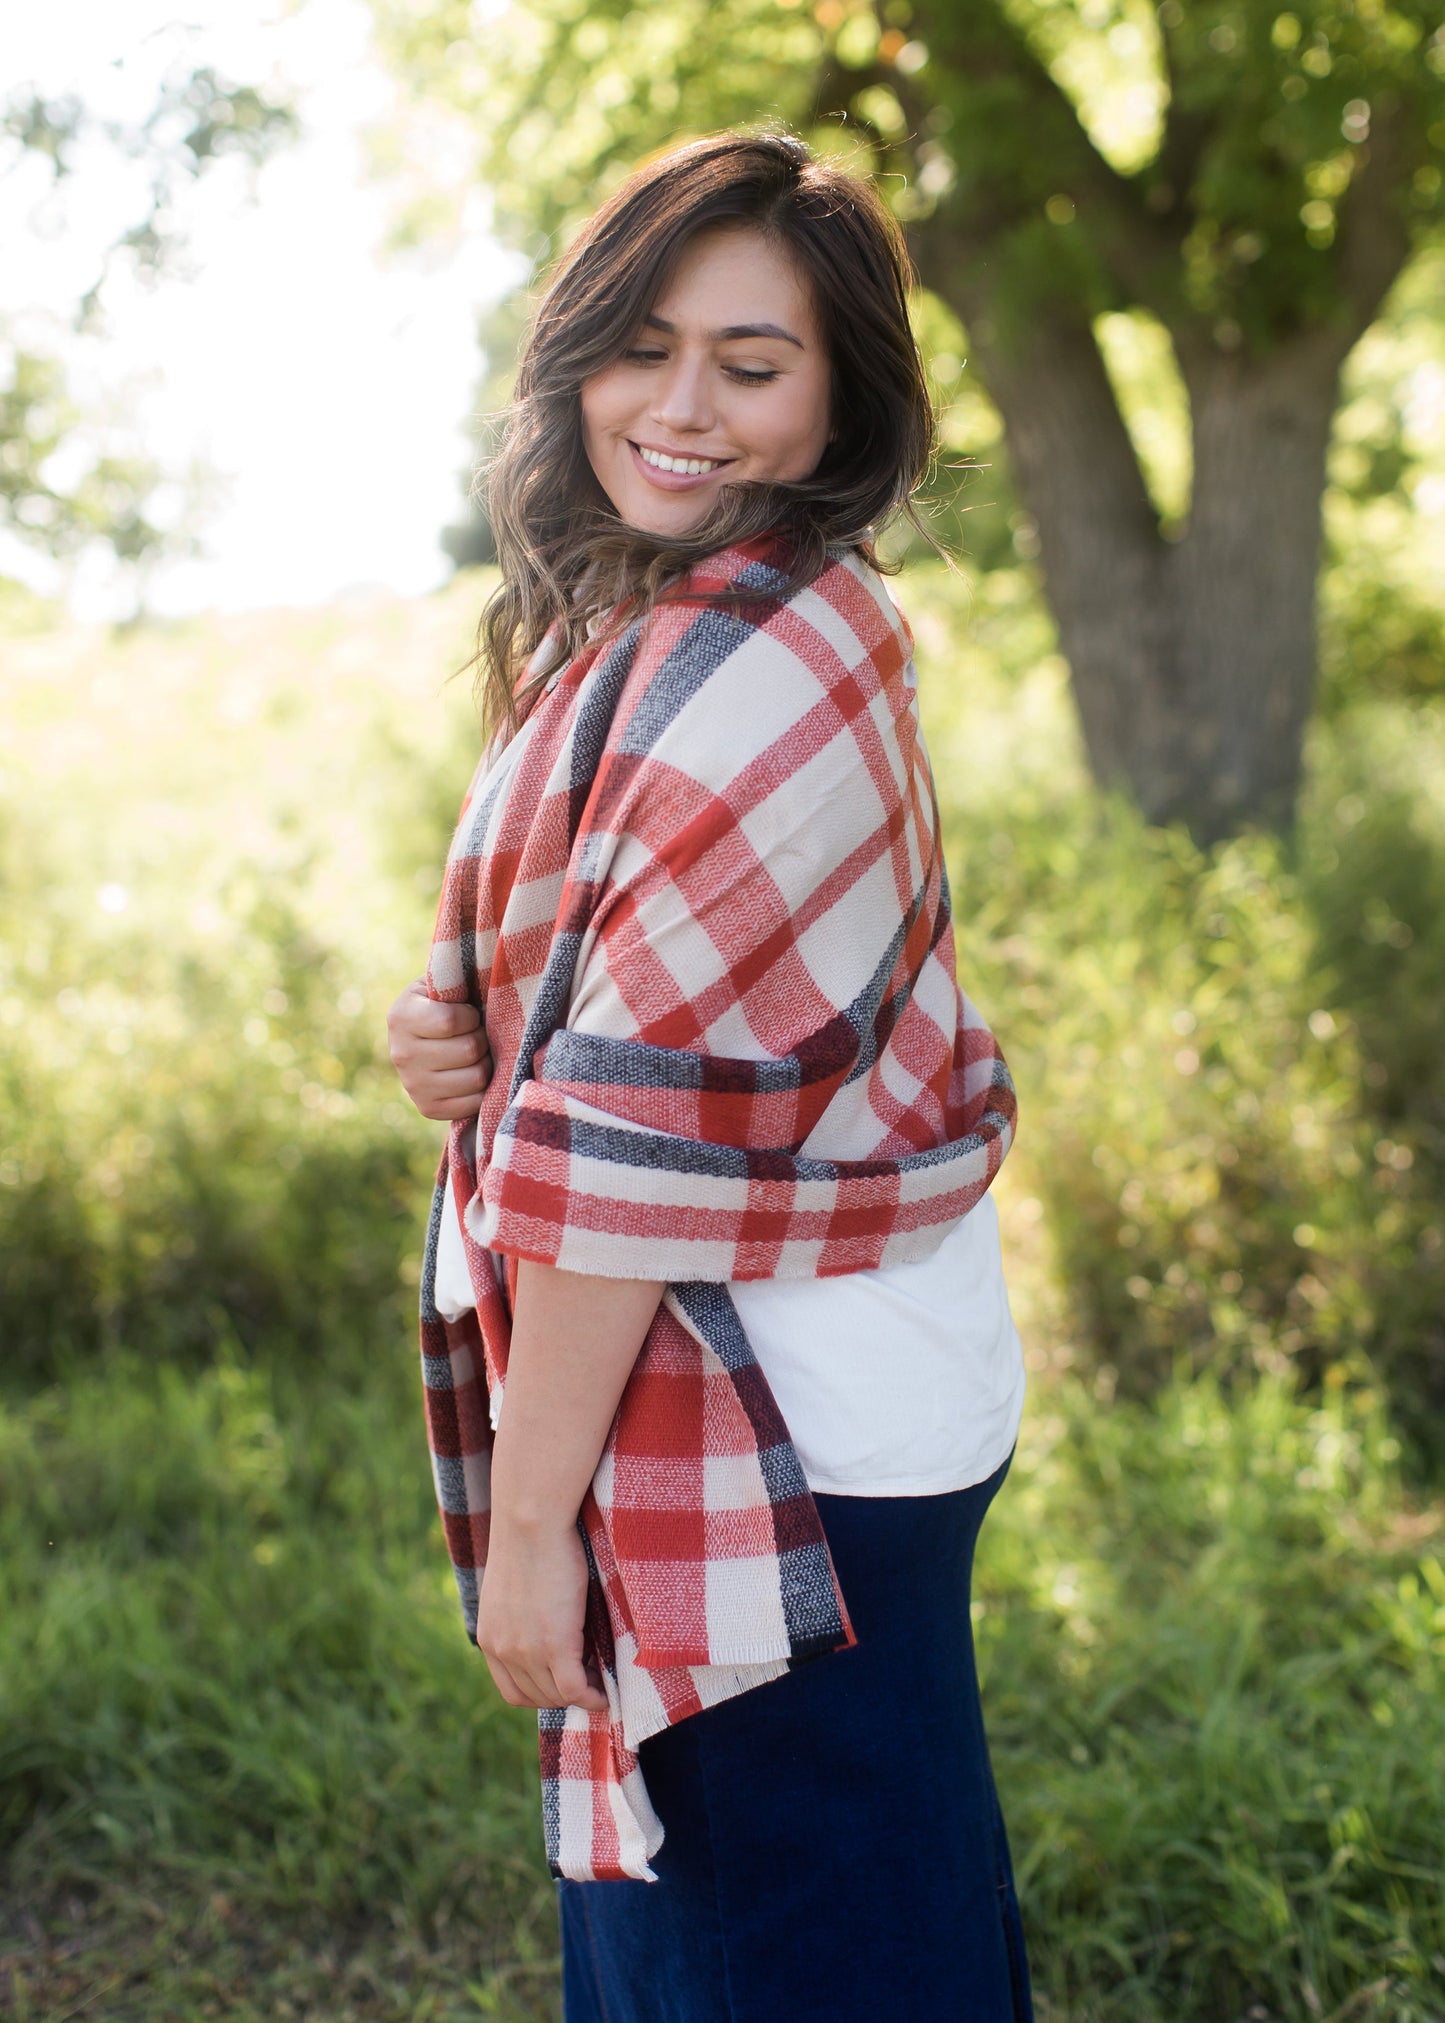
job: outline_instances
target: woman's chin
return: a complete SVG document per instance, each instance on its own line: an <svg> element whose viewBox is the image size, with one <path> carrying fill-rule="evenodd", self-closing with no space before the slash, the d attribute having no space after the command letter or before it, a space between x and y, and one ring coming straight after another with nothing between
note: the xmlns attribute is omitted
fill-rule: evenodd
<svg viewBox="0 0 1445 2023"><path fill-rule="evenodd" d="M638 531L657 537L688 538L704 524L715 501L679 500L674 503L666 502L660 504L652 500L631 502L631 509L624 516L630 525Z"/></svg>

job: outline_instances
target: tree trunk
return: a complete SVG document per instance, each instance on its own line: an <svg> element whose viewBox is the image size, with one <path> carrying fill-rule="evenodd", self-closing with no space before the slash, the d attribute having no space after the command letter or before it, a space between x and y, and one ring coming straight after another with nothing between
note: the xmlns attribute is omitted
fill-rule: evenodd
<svg viewBox="0 0 1445 2023"><path fill-rule="evenodd" d="M1313 699L1317 655L1316 596L1326 455L1343 353L1336 334L1312 333L1259 359L1181 344L1180 359L1191 402L1194 474L1187 532L1166 554L1161 586L1169 614L1175 733L1167 774L1144 804L1160 819L1181 816L1207 842L1248 822L1285 828L1292 817L1299 784L1303 739Z"/></svg>
<svg viewBox="0 0 1445 2023"><path fill-rule="evenodd" d="M1316 666L1316 585L1326 450L1348 336L1337 330L1311 332L1258 356L1183 334L1175 339L1193 416L1194 474L1189 523L1178 541L1164 539L1090 326L1082 312L1063 302L1051 306L1024 339L997 331L987 302L954 272L930 274L924 276L962 317L984 382L1001 412L1019 494L1037 525L1046 590L1067 661L1092 774L1101 785L1126 787L1152 822L1182 821L1205 844L1251 823L1285 828L1293 813Z"/></svg>
<svg viewBox="0 0 1445 2023"><path fill-rule="evenodd" d="M1070 675L1091 771L1100 785L1139 792L1171 738L1167 683L1161 679L1171 651L1162 591L1163 554L1156 515L1088 321L1061 306L1031 333L1026 346L998 335L987 312L964 318L981 375L1002 415L1016 487L1037 528L1046 589Z"/></svg>

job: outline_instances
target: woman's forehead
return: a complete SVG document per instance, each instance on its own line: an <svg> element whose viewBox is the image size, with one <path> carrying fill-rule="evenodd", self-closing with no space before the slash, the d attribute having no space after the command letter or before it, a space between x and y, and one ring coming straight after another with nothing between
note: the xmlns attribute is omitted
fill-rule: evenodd
<svg viewBox="0 0 1445 2023"><path fill-rule="evenodd" d="M811 326L814 320L811 281L788 247L751 225L728 225L705 228L683 246L653 300L648 316L673 322L675 311L686 320L710 321L710 335L733 327L773 322L794 330L800 322Z"/></svg>

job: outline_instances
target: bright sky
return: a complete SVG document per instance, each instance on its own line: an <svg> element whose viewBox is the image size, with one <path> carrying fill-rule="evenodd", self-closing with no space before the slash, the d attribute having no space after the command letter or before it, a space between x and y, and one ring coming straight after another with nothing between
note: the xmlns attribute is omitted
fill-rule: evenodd
<svg viewBox="0 0 1445 2023"><path fill-rule="evenodd" d="M237 163L220 165L192 191L182 217L190 250L190 278L166 280L157 291L114 285L104 343L76 342L60 321L93 277L104 247L138 212L137 191L112 169L77 175L53 197L39 161L0 183L0 318L65 349L78 389L121 407L157 460L178 471L198 458L222 475L220 498L204 525L205 556L164 564L147 593L150 607L163 613L316 601L367 583L416 594L443 582L449 567L437 544L439 529L460 517L461 477L473 454L467 425L478 381L477 315L520 273L517 261L487 238L483 203L458 245L403 259L383 249L389 194L365 179L361 130L385 110L390 84L368 53L363 0L191 1L181 19L197 32L178 41L175 9L164 0L55 0L51 6L6 10L3 87L34 83L50 95L73 91L104 111L142 113L167 58L212 63L234 83L285 78L298 93L304 135L263 170L252 202L250 172ZM99 555L77 571L68 593L80 617L124 616L135 599ZM52 565L0 534L0 569L52 594L64 587Z"/></svg>

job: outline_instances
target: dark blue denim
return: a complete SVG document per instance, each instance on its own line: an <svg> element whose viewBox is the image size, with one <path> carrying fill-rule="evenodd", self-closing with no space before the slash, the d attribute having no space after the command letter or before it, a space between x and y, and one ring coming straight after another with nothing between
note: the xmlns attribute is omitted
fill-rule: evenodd
<svg viewBox="0 0 1445 2023"><path fill-rule="evenodd" d="M975 1538L1007 1470L1008 1462L984 1483L955 1493L911 1498L816 1498L859 1642L690 1719L641 1745L641 1765L667 1837L654 1865L659 1882L559 1883L566 2023L1029 2023L1033 2009L1007 1842L986 1748L968 1604Z"/></svg>

